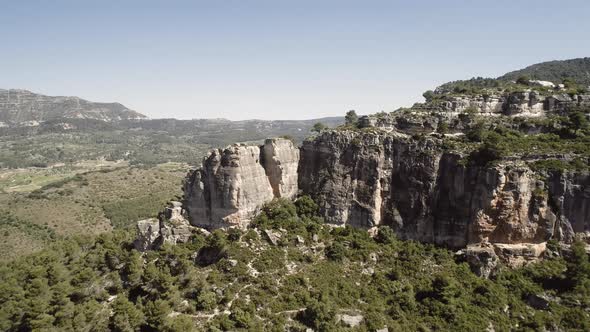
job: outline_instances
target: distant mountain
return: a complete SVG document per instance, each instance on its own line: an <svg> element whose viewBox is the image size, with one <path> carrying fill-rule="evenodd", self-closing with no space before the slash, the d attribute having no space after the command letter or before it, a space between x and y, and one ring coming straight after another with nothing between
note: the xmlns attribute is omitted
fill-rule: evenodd
<svg viewBox="0 0 590 332"><path fill-rule="evenodd" d="M86 119L99 120L105 122L112 122L124 120L130 120L147 119L145 115L139 113L129 109L121 104L117 103L103 103L91 102L77 97L49 96L38 94L25 90L20 90L12 89L8 90L0 89L0 126L9 126L13 125L26 126L35 126L42 122L63 118L78 119Z"/></svg>
<svg viewBox="0 0 590 332"><path fill-rule="evenodd" d="M590 57L581 58L557 61L551 61L535 64L522 69L510 72L498 78L499 80L506 81L514 81L522 76L527 76L531 79L536 80L550 81L554 83L560 83L565 78L570 78L574 80L579 84L586 86L590 86Z"/></svg>

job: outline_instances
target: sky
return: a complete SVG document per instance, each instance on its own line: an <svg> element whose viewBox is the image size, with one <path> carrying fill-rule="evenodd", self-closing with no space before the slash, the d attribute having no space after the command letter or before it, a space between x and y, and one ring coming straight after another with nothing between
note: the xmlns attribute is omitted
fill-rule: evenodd
<svg viewBox="0 0 590 332"><path fill-rule="evenodd" d="M389 111L421 101L423 92L445 82L477 76L492 77L542 61L590 56L590 1L501 0L487 1L466 0L362 1L283 0L263 1L213 1L90 0L0 1L0 89L18 88L49 95L78 96L92 101L117 102L153 118L304 119L339 116L352 109L361 114Z"/></svg>

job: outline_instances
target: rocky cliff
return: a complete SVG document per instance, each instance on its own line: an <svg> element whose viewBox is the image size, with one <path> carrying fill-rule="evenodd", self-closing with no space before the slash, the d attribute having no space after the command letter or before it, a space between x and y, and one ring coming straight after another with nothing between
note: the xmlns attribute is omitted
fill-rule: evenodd
<svg viewBox="0 0 590 332"><path fill-rule="evenodd" d="M164 244L170 244L183 243L187 242L192 234L192 228L187 220L186 211L182 208L182 202L172 201L157 218L151 218L138 221L136 226L138 236L134 243L135 248L141 251L154 249Z"/></svg>
<svg viewBox="0 0 590 332"><path fill-rule="evenodd" d="M431 100L425 103L417 103L412 108L399 110L392 113L381 113L360 117L359 127L363 128L377 128L409 134L413 134L418 132L429 133L436 130L440 122L447 122L452 129L463 131L467 128L459 122L461 117L470 116L486 117L488 121L504 122L503 125L508 125L511 118L538 118L543 119L550 115L563 115L576 108L590 108L590 94L569 95L564 93L549 95L543 95L536 91L529 90L524 92L466 95L446 95L442 98Z"/></svg>
<svg viewBox="0 0 590 332"><path fill-rule="evenodd" d="M184 208L191 225L207 228L235 226L243 227L264 203L279 197L293 198L298 192L310 195L319 205L326 222L339 225L349 224L356 227L370 228L381 225L391 226L401 237L458 248L480 243L543 243L552 238L570 242L576 232L584 232L590 229L590 176L582 173L552 173L545 178L531 169L523 161L507 160L492 167L466 165L459 154L444 151L440 140L433 138L419 140L385 132L327 131L314 139L306 141L299 151L288 139L268 139L262 147L235 145L224 149L214 150L204 159L202 167L190 173L185 184Z"/></svg>
<svg viewBox="0 0 590 332"><path fill-rule="evenodd" d="M587 175L564 174L543 180L524 163L516 161L506 161L494 167L466 166L459 155L444 152L435 139L419 140L396 137L386 134L350 132L326 132L315 140L305 142L302 148L299 176L300 189L317 200L328 222L365 227L389 224L403 237L455 247L484 242L513 243L541 243L553 238L571 240L574 231L582 232L590 228L590 216L588 212L590 197L585 189L590 179Z"/></svg>
<svg viewBox="0 0 590 332"><path fill-rule="evenodd" d="M189 173L185 185L184 204L175 206L178 211L167 213L178 217L143 221L138 224L138 248L144 250L153 248L165 243L186 242L193 226L208 229L231 227L245 227L263 204L280 197L294 198L298 194L310 195L319 206L321 214L327 223L371 229L376 226L388 225L401 237L463 250L461 254L480 275L487 276L494 272L499 261L516 267L538 259L545 250L547 241L552 239L567 243L571 242L576 234L587 234L590 229L590 175L586 172L567 171L559 172L540 172L531 168L526 159L507 158L491 166L480 166L465 162L465 156L445 149L444 140L435 135L417 138L400 132L366 128L362 130L328 130L296 147L287 139L268 139L263 146L232 145L224 149L213 150L203 161L202 167Z"/></svg>

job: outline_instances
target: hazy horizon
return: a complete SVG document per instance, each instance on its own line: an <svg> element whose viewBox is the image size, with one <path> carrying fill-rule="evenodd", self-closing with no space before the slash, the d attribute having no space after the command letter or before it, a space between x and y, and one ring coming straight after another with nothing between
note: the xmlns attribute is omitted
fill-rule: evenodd
<svg viewBox="0 0 590 332"><path fill-rule="evenodd" d="M585 16L590 8L590 3L583 1L518 1L471 2L454 0L445 2L425 1L404 2L398 1L300 1L291 3L271 1L231 1L215 3L195 1L140 1L85 3L74 1L28 1L3 3L0 25L7 32L0 47L0 88L9 89L18 88L48 95L75 96L97 102L118 102L152 118L225 118L233 120L256 119L310 119L343 115L350 108L361 114L390 111L422 100L421 93L445 82L477 76L493 77L540 62L590 56L587 34L590 24Z"/></svg>

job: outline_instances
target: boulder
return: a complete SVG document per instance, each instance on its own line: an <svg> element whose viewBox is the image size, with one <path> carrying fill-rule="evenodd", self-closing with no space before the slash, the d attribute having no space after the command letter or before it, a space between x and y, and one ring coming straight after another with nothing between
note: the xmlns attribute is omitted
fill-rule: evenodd
<svg viewBox="0 0 590 332"><path fill-rule="evenodd" d="M499 264L499 259L494 250L494 249L488 246L468 246L467 248L460 250L457 254L460 258L468 263L472 271L477 275L484 278L488 278L494 274Z"/></svg>
<svg viewBox="0 0 590 332"><path fill-rule="evenodd" d="M339 322L343 323L344 325L348 327L353 328L360 325L364 318L362 315L358 314L337 314L336 317L336 321Z"/></svg>
<svg viewBox="0 0 590 332"><path fill-rule="evenodd" d="M281 233L268 229L267 229L263 231L265 232L264 233L271 243L272 244L276 246L277 245L278 245L281 238Z"/></svg>
<svg viewBox="0 0 590 332"><path fill-rule="evenodd" d="M538 310L547 310L549 309L550 301L545 296L539 295L531 294L526 298L527 304L528 304L532 307Z"/></svg>

